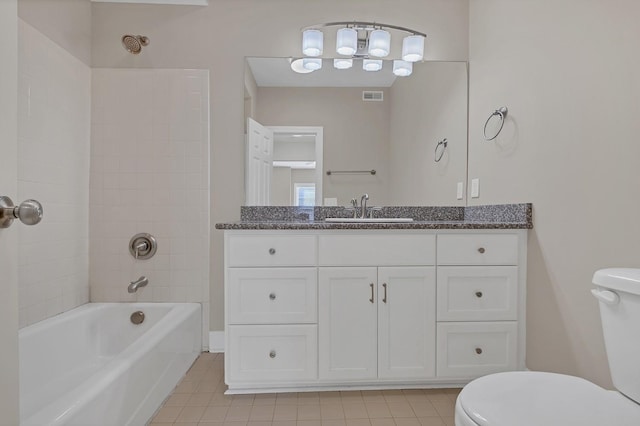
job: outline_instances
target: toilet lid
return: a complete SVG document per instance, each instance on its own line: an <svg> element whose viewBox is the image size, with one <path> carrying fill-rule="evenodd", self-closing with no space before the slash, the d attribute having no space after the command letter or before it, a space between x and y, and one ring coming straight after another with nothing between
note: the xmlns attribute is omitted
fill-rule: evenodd
<svg viewBox="0 0 640 426"><path fill-rule="evenodd" d="M475 380L464 387L459 397L459 403L466 414L476 423L481 426L601 426L605 425L626 426L640 426L640 406L620 393L606 390L581 378L559 374L538 372L510 372L490 375Z"/></svg>

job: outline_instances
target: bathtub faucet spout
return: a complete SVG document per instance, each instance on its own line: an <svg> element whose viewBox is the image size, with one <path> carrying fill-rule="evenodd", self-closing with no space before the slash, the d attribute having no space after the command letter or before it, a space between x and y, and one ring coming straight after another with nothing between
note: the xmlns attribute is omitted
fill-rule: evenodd
<svg viewBox="0 0 640 426"><path fill-rule="evenodd" d="M141 276L140 278L136 280L131 282L128 287L128 292L131 293L135 293L138 289L140 287L144 287L148 285L149 281L145 276Z"/></svg>

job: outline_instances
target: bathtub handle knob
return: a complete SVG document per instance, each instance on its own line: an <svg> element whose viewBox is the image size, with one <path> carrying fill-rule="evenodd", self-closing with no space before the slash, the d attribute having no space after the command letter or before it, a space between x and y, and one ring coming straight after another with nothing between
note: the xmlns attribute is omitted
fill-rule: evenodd
<svg viewBox="0 0 640 426"><path fill-rule="evenodd" d="M277 351L274 350L270 351L269 356L269 357L273 359L274 358L276 358L276 352Z"/></svg>
<svg viewBox="0 0 640 426"><path fill-rule="evenodd" d="M276 294L274 293L270 293L269 295L269 299L272 300L272 301L276 299Z"/></svg>
<svg viewBox="0 0 640 426"><path fill-rule="evenodd" d="M270 248L269 250L269 254L272 255L274 255L276 252L275 248Z"/></svg>

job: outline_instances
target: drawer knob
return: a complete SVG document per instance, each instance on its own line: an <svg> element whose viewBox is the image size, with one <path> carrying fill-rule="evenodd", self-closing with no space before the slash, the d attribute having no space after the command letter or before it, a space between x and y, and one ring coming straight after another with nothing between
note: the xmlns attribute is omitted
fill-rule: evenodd
<svg viewBox="0 0 640 426"><path fill-rule="evenodd" d="M483 350L480 348L475 348L476 355L477 354L479 355L483 353Z"/></svg>
<svg viewBox="0 0 640 426"><path fill-rule="evenodd" d="M272 359L276 357L276 352L277 351L273 350L271 352L270 350L269 356L271 359L272 357Z"/></svg>
<svg viewBox="0 0 640 426"><path fill-rule="evenodd" d="M485 253L485 249L484 247L480 247L479 249L478 247L478 252L482 254Z"/></svg>
<svg viewBox="0 0 640 426"><path fill-rule="evenodd" d="M476 291L478 292L475 292L476 297L481 298L482 298L483 294L481 291Z"/></svg>
<svg viewBox="0 0 640 426"><path fill-rule="evenodd" d="M274 248L270 248L269 250L269 254L272 255L273 255L277 252L276 251Z"/></svg>
<svg viewBox="0 0 640 426"><path fill-rule="evenodd" d="M274 293L270 293L269 295L269 299L272 300L272 301L276 299L276 294Z"/></svg>

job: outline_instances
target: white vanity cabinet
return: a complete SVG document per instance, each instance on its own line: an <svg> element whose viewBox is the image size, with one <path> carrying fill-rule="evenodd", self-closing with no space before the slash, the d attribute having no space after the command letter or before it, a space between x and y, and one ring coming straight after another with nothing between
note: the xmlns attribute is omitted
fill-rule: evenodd
<svg viewBox="0 0 640 426"><path fill-rule="evenodd" d="M225 378L230 393L262 391L460 385L487 373L524 368L524 321L527 230L310 230L225 230Z"/></svg>

